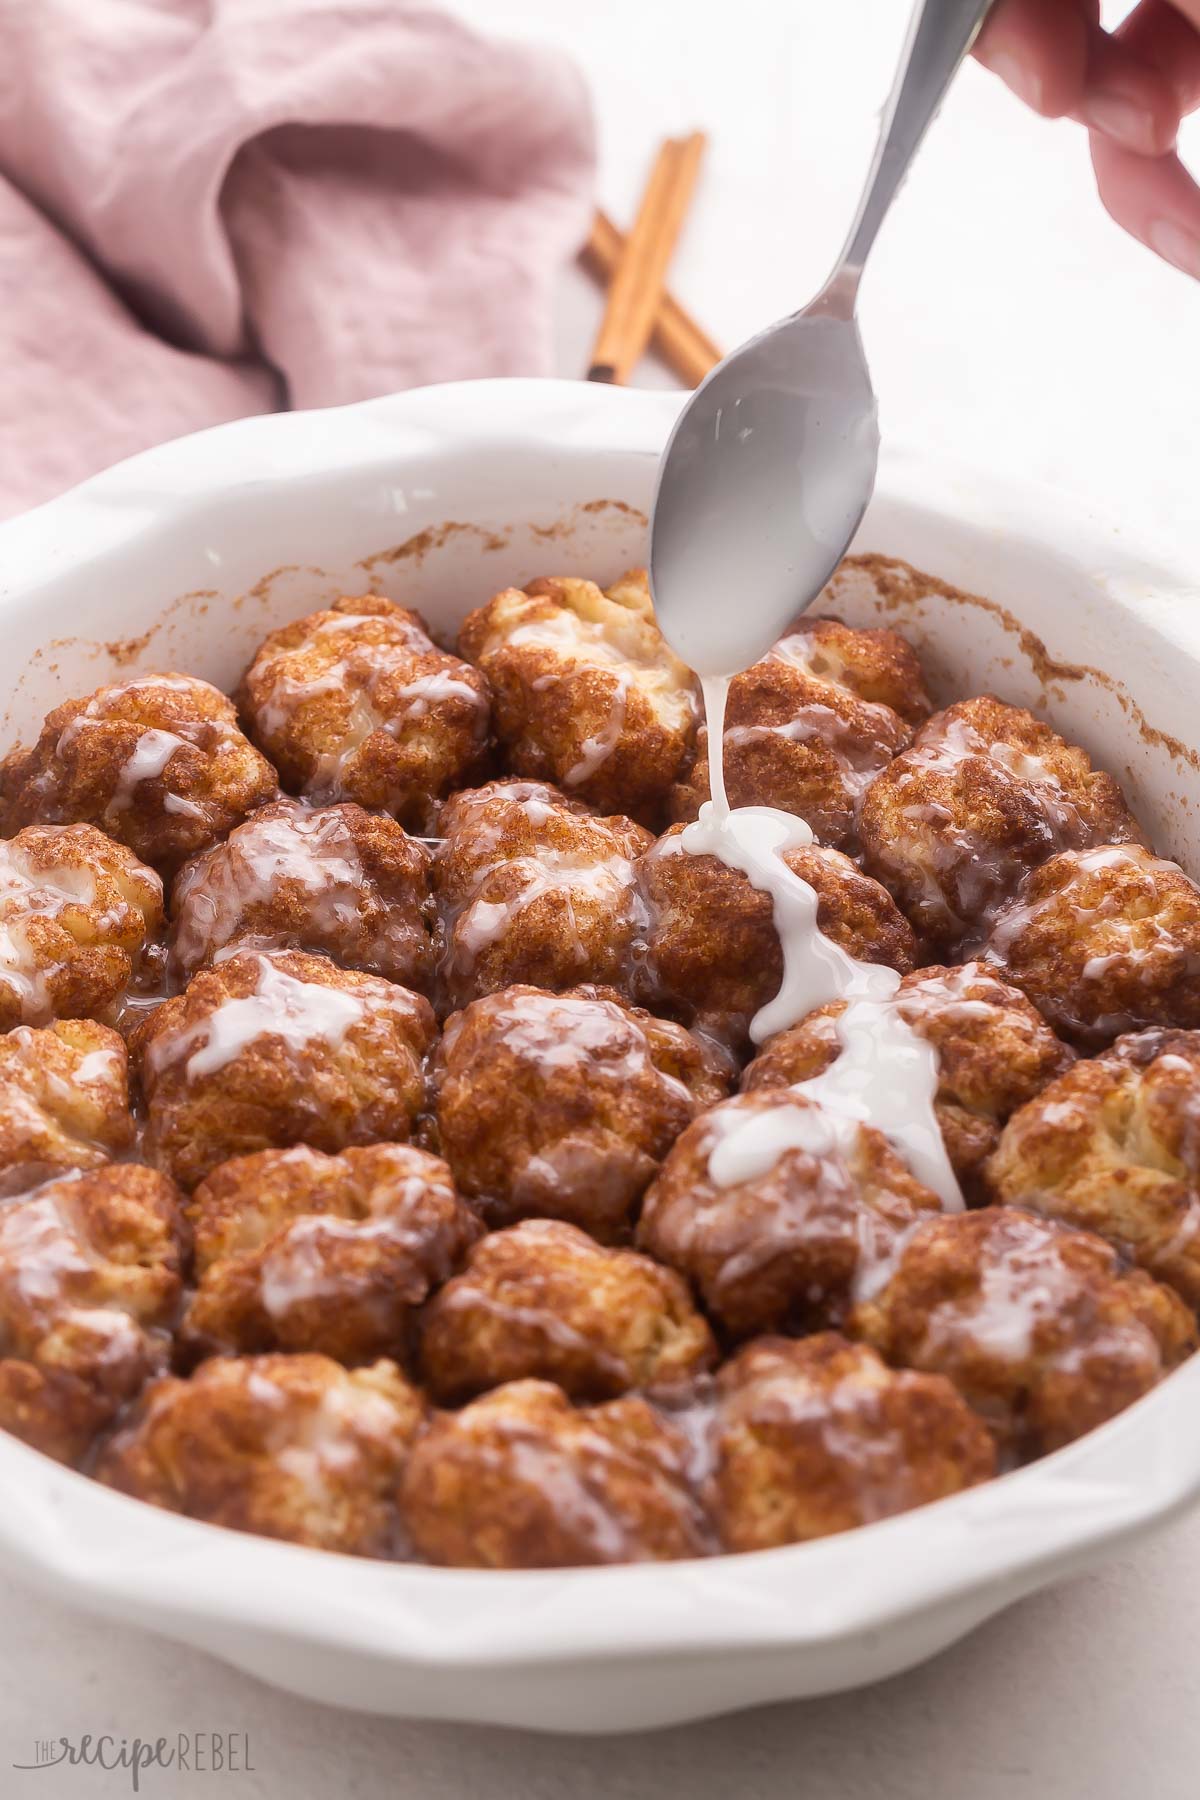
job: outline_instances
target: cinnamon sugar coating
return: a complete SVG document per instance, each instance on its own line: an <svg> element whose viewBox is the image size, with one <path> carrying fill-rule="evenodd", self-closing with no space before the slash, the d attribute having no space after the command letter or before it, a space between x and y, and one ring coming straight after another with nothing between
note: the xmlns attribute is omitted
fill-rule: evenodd
<svg viewBox="0 0 1200 1800"><path fill-rule="evenodd" d="M604 592L590 580L550 577L504 590L466 618L459 633L459 650L486 673L495 695L496 730L507 766L518 776L550 781L604 813L624 813L640 819L656 820L694 739L697 705L695 678L668 647L655 622L646 572L635 568Z"/></svg>
<svg viewBox="0 0 1200 1800"><path fill-rule="evenodd" d="M397 1548L396 1487L423 1411L419 1396L390 1361L349 1372L323 1355L276 1355L212 1359L187 1379L167 1378L156 1382L102 1455L96 1473L107 1485L163 1508L226 1527L342 1553L380 1557Z"/></svg>
<svg viewBox="0 0 1200 1800"><path fill-rule="evenodd" d="M1103 1046L1121 1033L1152 1026L1200 1027L1200 890L1180 868L1134 845L1112 844L1080 852L1066 852L1040 867L996 920L982 953L1004 978L1021 988L1060 1033L1088 1049Z"/></svg>
<svg viewBox="0 0 1200 1800"><path fill-rule="evenodd" d="M420 1556L438 1565L484 1568L536 1568L673 1559L704 1554L711 1546L710 1529L689 1477L687 1442L652 1405L633 1395L586 1408L573 1408L560 1388L549 1382L528 1380L497 1388L456 1413L437 1415L408 1460L401 1487L401 1517Z"/></svg>
<svg viewBox="0 0 1200 1800"><path fill-rule="evenodd" d="M1008 1451L1022 1456L1053 1450L1083 1435L1145 1394L1196 1348L1196 1323L1178 1295L1140 1270L1129 1270L1112 1246L1100 1238L1010 1206L991 1206L976 1212L934 1218L922 1223L906 1241L890 1281L856 1308L847 1327L893 1364L947 1376L984 1417Z"/></svg>
<svg viewBox="0 0 1200 1800"><path fill-rule="evenodd" d="M32 824L83 823L94 825L166 875L278 793L275 770L241 733L232 701L208 683L183 674L139 673L56 707L47 716L35 746L12 751L0 768L0 813L7 833Z"/></svg>
<svg viewBox="0 0 1200 1800"><path fill-rule="evenodd" d="M171 970L182 981L234 947L301 950L324 955L342 966L361 969L425 993L431 989L436 955L434 907L429 887L430 851L387 815L371 814L351 802L316 809L287 799L255 812L226 839L184 866L172 889Z"/></svg>
<svg viewBox="0 0 1200 1800"><path fill-rule="evenodd" d="M734 1551L760 1550L852 1529L953 1494L989 1478L995 1470L995 1447L986 1427L944 1377L890 1370L873 1351L829 1331L798 1341L781 1338L757 1338L726 1363L718 1376L715 1432L714 1513L724 1548Z"/></svg>
<svg viewBox="0 0 1200 1800"><path fill-rule="evenodd" d="M1200 1308L1200 1032L1155 1028L1118 1039L1111 1049L1091 1060L1080 1061L1012 1116L985 1171L992 1196L1099 1234L1158 1279L1171 1285L1195 1309Z"/></svg>
<svg viewBox="0 0 1200 1800"><path fill-rule="evenodd" d="M417 1309L458 1267L482 1228L456 1191L448 1166L439 1159L409 1145L375 1144L328 1155L303 1145L236 1158L219 1166L197 1189L188 1209L194 1232L197 1287L182 1324L182 1341L190 1354L314 1350L347 1364L367 1363L383 1355L407 1361Z"/></svg>
<svg viewBox="0 0 1200 1800"><path fill-rule="evenodd" d="M377 595L342 597L332 607L294 621L268 635L243 676L236 699L255 740L276 765L285 789L322 803L347 800L390 813L412 830L428 831L441 799L477 777L489 748L490 692L482 673L433 644L420 614Z"/></svg>
<svg viewBox="0 0 1200 1800"><path fill-rule="evenodd" d="M847 849L856 841L858 804L870 783L911 740L913 728L928 718L931 707L917 656L897 633L884 629L854 630L832 619L805 617L758 662L730 680L726 707L723 752L727 795L732 806L773 806L805 818L820 842ZM693 819L709 796L707 724L700 729L692 761L671 793L671 812L676 820Z"/></svg>
<svg viewBox="0 0 1200 1800"><path fill-rule="evenodd" d="M433 861L433 886L445 934L439 980L449 1010L516 982L557 989L591 981L625 988L644 937L644 913L634 880L634 860L651 841L649 833L624 816L600 817L544 782L504 780L457 793L441 811L439 827L444 839Z"/></svg>
<svg viewBox="0 0 1200 1800"><path fill-rule="evenodd" d="M627 1236L636 1204L675 1139L696 1114L722 1097L728 1087L728 1067L716 1052L678 1026L624 1003L610 990L584 988L557 995L519 984L475 1002L448 1020L430 1072L439 1143L464 1193L478 1201L493 1224L533 1215L568 1219L604 1241Z"/></svg>
<svg viewBox="0 0 1200 1800"><path fill-rule="evenodd" d="M1058 852L1106 843L1140 841L1140 832L1113 777L1093 768L1086 754L1024 709L1006 705L990 695L960 701L932 717L905 751L867 788L858 819L867 869L890 888L921 937L937 947L955 947L970 933L984 930L1027 872Z"/></svg>
<svg viewBox="0 0 1200 1800"><path fill-rule="evenodd" d="M58 1177L0 1206L0 1427L59 1460L78 1463L148 1378L166 1366L170 1329L179 1305L185 1233L177 1191L165 1176L139 1165L111 1165Z"/></svg>
<svg viewBox="0 0 1200 1800"><path fill-rule="evenodd" d="M331 1153L352 1145L407 1139L424 1098L421 1064L436 1035L430 1003L409 990L359 971L341 970L323 958L296 952L241 952L194 977L183 994L168 1000L137 1027L131 1039L149 1112L144 1146L147 1159L190 1190L228 1158L302 1142Z"/></svg>
<svg viewBox="0 0 1200 1800"><path fill-rule="evenodd" d="M487 1235L472 1249L465 1269L444 1285L425 1308L421 1336L421 1371L436 1401L453 1404L509 1381L533 1378L555 1382L575 1400L612 1399L635 1388L652 1391L680 1388L715 1362L716 1349L710 1330L693 1303L685 1281L650 1258L631 1251L605 1248L574 1227L558 1220L535 1219Z"/></svg>
<svg viewBox="0 0 1200 1800"><path fill-rule="evenodd" d="M93 1169L128 1150L134 1142L135 1128L130 1106L126 1044L117 1032L93 1020L72 1019L41 1029L21 1026L0 1037L0 1198L19 1193L68 1169Z"/></svg>
<svg viewBox="0 0 1200 1800"><path fill-rule="evenodd" d="M0 844L0 1031L20 1024L45 1025L57 1017L110 1016L138 967L144 946L162 921L162 885L156 873L137 860L130 851L90 825L30 825Z"/></svg>

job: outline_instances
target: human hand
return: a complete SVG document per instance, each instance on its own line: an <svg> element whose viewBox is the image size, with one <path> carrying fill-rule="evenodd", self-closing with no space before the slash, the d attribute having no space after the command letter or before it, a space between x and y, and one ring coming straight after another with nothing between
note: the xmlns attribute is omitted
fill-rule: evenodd
<svg viewBox="0 0 1200 1800"><path fill-rule="evenodd" d="M1200 0L1142 0L1113 33L1099 25L1099 0L997 0L976 46L977 58L1043 117L1072 117L1087 126L1100 200L1118 224L1173 265L1200 280L1200 189L1179 160L1174 147L1180 119L1200 104Z"/></svg>

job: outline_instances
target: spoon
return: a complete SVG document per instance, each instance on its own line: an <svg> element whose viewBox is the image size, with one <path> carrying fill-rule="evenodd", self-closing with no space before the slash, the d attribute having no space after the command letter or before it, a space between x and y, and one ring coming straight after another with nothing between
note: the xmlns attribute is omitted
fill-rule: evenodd
<svg viewBox="0 0 1200 1800"><path fill-rule="evenodd" d="M929 124L988 12L989 0L922 0L914 12L857 215L832 275L810 305L757 335L718 365L695 392L674 427L661 464L651 522L650 573L659 626L676 653L703 677L731 676L760 658L819 593L846 551L872 494L878 459L877 405L855 316L859 279L876 235Z"/></svg>

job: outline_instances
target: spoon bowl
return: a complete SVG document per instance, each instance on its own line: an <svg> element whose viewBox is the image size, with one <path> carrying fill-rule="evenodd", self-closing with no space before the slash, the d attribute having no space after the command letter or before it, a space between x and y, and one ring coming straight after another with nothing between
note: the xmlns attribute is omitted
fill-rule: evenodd
<svg viewBox="0 0 1200 1800"><path fill-rule="evenodd" d="M651 523L650 577L659 626L676 653L704 678L727 678L754 663L818 595L848 547L872 494L878 457L877 406L854 313L861 272L882 222L952 78L983 23L989 0L921 0L913 15L858 212L831 279L809 306L762 332L724 360L699 387L675 426L661 465Z"/></svg>
<svg viewBox="0 0 1200 1800"><path fill-rule="evenodd" d="M822 296L803 312L770 327L712 372L679 419L664 454L652 517L650 560L659 624L678 655L702 676L728 675L760 658L827 583L860 522L873 491L879 446L876 402L854 313L839 317Z"/></svg>

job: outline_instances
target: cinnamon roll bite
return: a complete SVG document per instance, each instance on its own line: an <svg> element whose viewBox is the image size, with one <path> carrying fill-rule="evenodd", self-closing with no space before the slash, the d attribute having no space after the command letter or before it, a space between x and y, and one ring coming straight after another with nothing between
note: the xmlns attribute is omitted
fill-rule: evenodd
<svg viewBox="0 0 1200 1800"><path fill-rule="evenodd" d="M495 697L496 732L508 767L518 776L549 781L604 813L623 813L653 823L662 812L671 785L692 745L698 709L695 678L668 647L655 622L645 569L634 569L605 591L591 581L566 577L536 580L525 589L507 588L466 618L459 633L459 649L487 675Z"/></svg>
<svg viewBox="0 0 1200 1800"><path fill-rule="evenodd" d="M236 698L253 738L278 769L285 789L320 804L347 800L390 813L412 831L429 831L442 798L478 777L490 744L490 692L481 671L435 646L419 613L377 595L342 597L331 607L294 621L267 635L243 677Z"/></svg>

